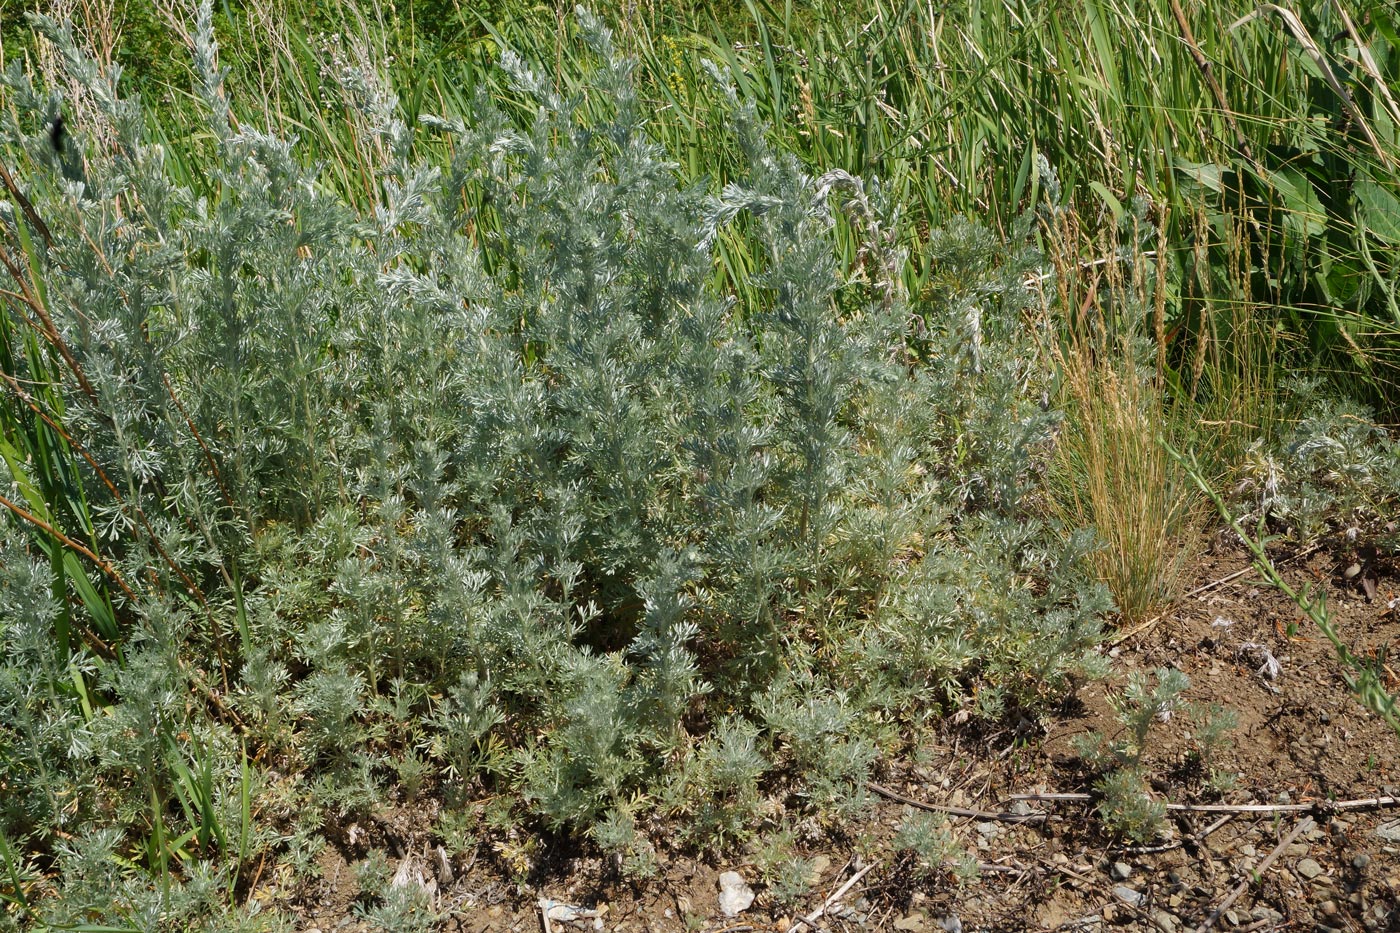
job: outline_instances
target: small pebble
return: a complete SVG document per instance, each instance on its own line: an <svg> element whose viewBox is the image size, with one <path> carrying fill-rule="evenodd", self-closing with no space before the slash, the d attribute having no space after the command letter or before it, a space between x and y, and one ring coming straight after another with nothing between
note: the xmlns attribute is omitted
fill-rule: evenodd
<svg viewBox="0 0 1400 933"><path fill-rule="evenodd" d="M1371 858L1368 854L1362 853L1355 856L1352 860L1352 867L1359 871L1363 871L1368 868L1371 862Z"/></svg>
<svg viewBox="0 0 1400 933"><path fill-rule="evenodd" d="M1132 876L1132 867L1122 861L1113 863L1110 873L1113 879L1119 881L1125 881Z"/></svg>
<svg viewBox="0 0 1400 933"><path fill-rule="evenodd" d="M1177 918L1168 912L1163 910L1158 909L1153 911L1151 915L1159 930L1167 931L1169 933L1177 929L1178 923Z"/></svg>
<svg viewBox="0 0 1400 933"><path fill-rule="evenodd" d="M1324 874L1324 871L1317 861L1311 858L1303 858L1298 862L1297 867L1298 874L1309 880L1313 880Z"/></svg>
<svg viewBox="0 0 1400 933"><path fill-rule="evenodd" d="M1146 901L1145 895L1131 888L1124 885L1118 885L1113 888L1113 893L1120 900L1129 905L1135 907L1141 907Z"/></svg>

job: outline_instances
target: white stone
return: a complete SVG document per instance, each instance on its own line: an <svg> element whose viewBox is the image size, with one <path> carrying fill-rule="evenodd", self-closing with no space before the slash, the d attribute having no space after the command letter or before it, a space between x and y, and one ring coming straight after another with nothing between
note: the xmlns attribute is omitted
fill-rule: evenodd
<svg viewBox="0 0 1400 933"><path fill-rule="evenodd" d="M719 880L720 887L719 904L722 913L727 917L734 917L751 906L755 898L755 893L738 872L726 871L721 874Z"/></svg>

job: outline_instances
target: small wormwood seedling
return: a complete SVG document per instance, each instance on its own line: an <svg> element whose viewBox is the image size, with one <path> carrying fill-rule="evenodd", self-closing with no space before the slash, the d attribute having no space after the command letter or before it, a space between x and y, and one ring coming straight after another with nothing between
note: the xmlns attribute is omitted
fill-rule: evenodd
<svg viewBox="0 0 1400 933"><path fill-rule="evenodd" d="M1189 678L1179 670L1161 667L1154 673L1155 685L1142 672L1132 672L1124 691L1111 699L1124 732L1112 740L1095 731L1076 737L1075 749L1089 767L1101 772L1094 786L1101 796L1097 810L1109 831L1145 843L1159 833L1166 810L1165 802L1155 799L1147 787L1145 757L1155 725L1167 723L1180 711L1189 711L1197 726L1193 736L1193 753L1207 774L1206 787L1217 792L1228 789L1235 777L1214 764L1228 732L1236 726L1236 716L1217 705L1196 708L1184 702L1183 695L1190 685Z"/></svg>
<svg viewBox="0 0 1400 933"><path fill-rule="evenodd" d="M916 860L918 874L928 876L946 870L959 885L975 880L978 875L978 861L970 855L953 834L942 815L907 808L893 844L896 851L909 854Z"/></svg>

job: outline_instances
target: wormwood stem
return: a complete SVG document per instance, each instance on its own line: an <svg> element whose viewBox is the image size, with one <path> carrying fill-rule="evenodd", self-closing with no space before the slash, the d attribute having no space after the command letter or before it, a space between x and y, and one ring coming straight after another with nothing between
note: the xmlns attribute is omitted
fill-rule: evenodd
<svg viewBox="0 0 1400 933"><path fill-rule="evenodd" d="M87 547L68 536L48 522L30 512L4 496L0 494L0 505L8 509L18 517L53 537L65 546L89 559L105 575L115 582L131 600L136 598L134 593L117 570L109 563Z"/></svg>

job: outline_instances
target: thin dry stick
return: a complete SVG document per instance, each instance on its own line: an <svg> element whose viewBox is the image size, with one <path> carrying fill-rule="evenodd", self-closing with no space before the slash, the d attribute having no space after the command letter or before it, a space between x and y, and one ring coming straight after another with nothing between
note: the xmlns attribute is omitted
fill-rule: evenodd
<svg viewBox="0 0 1400 933"><path fill-rule="evenodd" d="M804 917L796 921L790 929L788 933L798 933L799 928L805 926L811 928L815 928L817 922L831 906L841 899L861 878L879 863L874 861L859 870L830 896L825 901L822 905Z"/></svg>
<svg viewBox="0 0 1400 933"><path fill-rule="evenodd" d="M99 396L87 377L83 369L60 334L32 286L10 254L0 244L0 262L21 290L23 302L31 308L41 324L39 331L61 355L65 363L78 381L80 388L95 406L100 404Z"/></svg>
<svg viewBox="0 0 1400 933"><path fill-rule="evenodd" d="M1396 124L1400 126L1400 109L1391 93L1387 81L1381 74L1368 44L1364 42L1348 12L1339 0L1333 0L1332 4L1354 42L1358 51L1358 56L1363 69L1375 83L1375 89L1384 103L1390 117Z"/></svg>
<svg viewBox="0 0 1400 933"><path fill-rule="evenodd" d="M233 497L224 482L220 471L209 448L200 434L188 412L178 398L166 374L161 373L162 380L172 401L185 419L187 425L200 447L203 453L212 475L230 509L236 509Z"/></svg>
<svg viewBox="0 0 1400 933"><path fill-rule="evenodd" d="M1199 48L1184 12L1178 0L1170 0L1170 5L1184 41L1203 78L1215 99L1220 112L1235 137L1236 145L1240 152L1255 169L1260 178L1268 177L1253 155L1247 138L1241 129L1215 76L1210 62Z"/></svg>
<svg viewBox="0 0 1400 933"><path fill-rule="evenodd" d="M47 247L52 247L53 239L50 230L34 209L33 205L21 191L3 162L0 162L0 180L18 203L22 211L31 224L39 232Z"/></svg>
<svg viewBox="0 0 1400 933"><path fill-rule="evenodd" d="M1379 796L1341 801L1319 801L1291 804L1279 804L1201 805L1170 803L1165 805L1168 810L1182 812L1222 813L1223 814L1305 812L1325 813L1343 810L1377 809L1400 806L1400 796ZM1084 793L1054 793L1050 794L1022 794L1010 795L1008 799L1043 802L1092 802L1098 799L1095 795ZM1219 827L1211 827L1212 832Z"/></svg>
<svg viewBox="0 0 1400 933"><path fill-rule="evenodd" d="M8 509L18 517L52 536L68 548L86 557L106 576L118 585L128 598L135 600L135 594L118 571L113 566L84 545L68 536L50 524L0 494L0 505Z"/></svg>
<svg viewBox="0 0 1400 933"><path fill-rule="evenodd" d="M1006 812L994 812L928 803L908 797L874 782L867 782L867 787L876 794L901 803L921 809L963 817L995 821L1018 823L1040 823L1045 821L1047 817L1045 813L1025 814L1017 814Z"/></svg>
<svg viewBox="0 0 1400 933"><path fill-rule="evenodd" d="M1234 814L1226 814L1204 829L1196 833L1192 834L1192 838L1198 845L1202 842L1209 836L1228 823L1234 818Z"/></svg>
<svg viewBox="0 0 1400 933"><path fill-rule="evenodd" d="M89 451L75 440L63 426L45 412L21 386L15 378L5 373L0 373L0 377L8 383L13 393L78 454L86 461L117 502L125 507L126 501L115 485ZM186 572L169 555L140 506L133 504L132 509L146 531L155 549L165 562L184 582L188 591L204 608L208 609L208 601L202 590Z"/></svg>
<svg viewBox="0 0 1400 933"><path fill-rule="evenodd" d="M1312 817L1305 817L1294 828L1263 861L1253 873L1256 877L1262 875L1285 849L1303 832L1314 824ZM1223 913L1249 888L1252 878L1247 876L1215 909L1210 916L1197 927L1196 933L1206 933Z"/></svg>
<svg viewBox="0 0 1400 933"><path fill-rule="evenodd" d="M1170 843L1152 846L1136 846L1126 847L1113 850L1125 854L1153 854L1171 851L1183 847L1188 841L1199 845L1209 836L1234 819L1237 814L1227 813L1202 830L1188 835L1185 839L1178 839Z"/></svg>
<svg viewBox="0 0 1400 933"><path fill-rule="evenodd" d="M1234 581L1256 571L1254 567L1250 566L1201 585L1181 596L1181 601L1192 598ZM1121 634L1111 642L1115 645L1120 644L1127 639L1145 631L1165 618L1166 613L1161 613L1138 626ZM1321 549L1322 544L1315 544L1277 562L1281 564L1306 557Z"/></svg>

